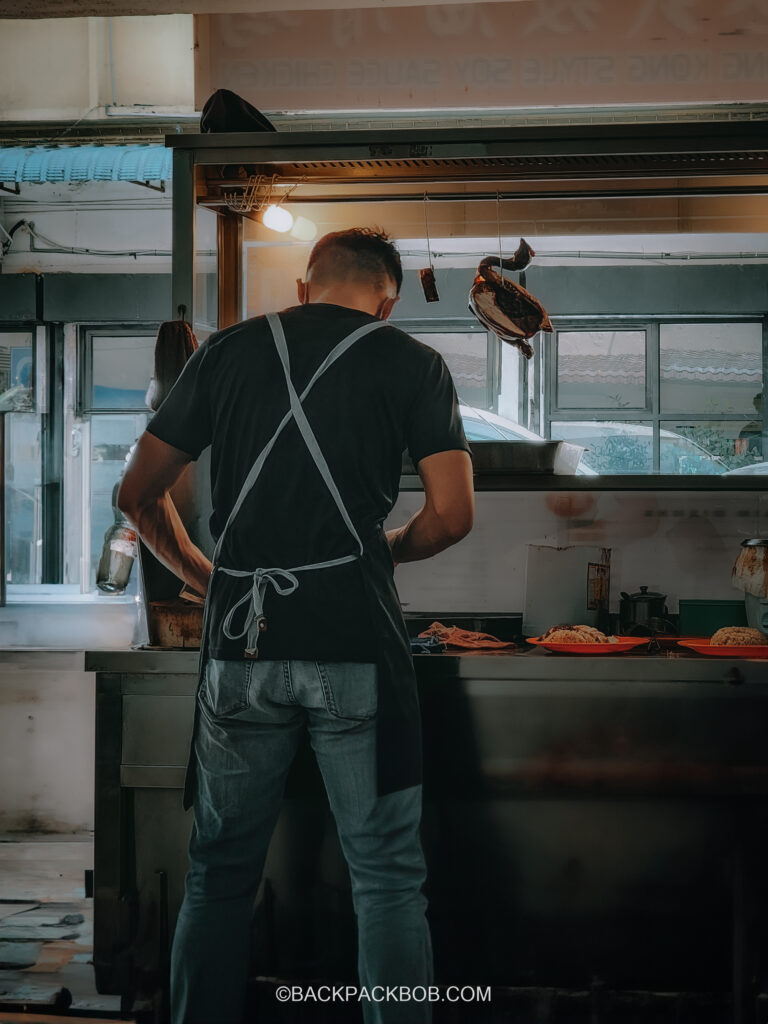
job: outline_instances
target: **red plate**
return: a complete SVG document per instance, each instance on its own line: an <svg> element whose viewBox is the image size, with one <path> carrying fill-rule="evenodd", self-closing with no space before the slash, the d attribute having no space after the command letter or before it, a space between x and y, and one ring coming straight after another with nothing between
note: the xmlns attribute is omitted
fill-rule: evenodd
<svg viewBox="0 0 768 1024"><path fill-rule="evenodd" d="M584 655L603 654L620 654L640 646L649 644L651 637L617 637L614 643L565 643L551 642L537 638L529 638L527 642L537 646L541 646L550 651L557 653L580 654Z"/></svg>
<svg viewBox="0 0 768 1024"><path fill-rule="evenodd" d="M700 654L722 657L768 659L768 645L746 645L742 646L730 645L711 645L711 640L702 638L700 639L682 639L678 640L679 645L692 650Z"/></svg>

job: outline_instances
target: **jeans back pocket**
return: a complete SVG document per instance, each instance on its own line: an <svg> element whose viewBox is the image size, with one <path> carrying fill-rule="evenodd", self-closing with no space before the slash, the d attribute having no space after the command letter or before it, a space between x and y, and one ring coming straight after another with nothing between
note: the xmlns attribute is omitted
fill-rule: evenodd
<svg viewBox="0 0 768 1024"><path fill-rule="evenodd" d="M209 659L206 663L201 691L201 698L215 717L229 717L247 709L249 705L249 691L253 661L234 661L215 659Z"/></svg>
<svg viewBox="0 0 768 1024"><path fill-rule="evenodd" d="M363 720L373 718L376 713L378 701L377 664L373 663L339 662L317 662L327 710L336 717Z"/></svg>

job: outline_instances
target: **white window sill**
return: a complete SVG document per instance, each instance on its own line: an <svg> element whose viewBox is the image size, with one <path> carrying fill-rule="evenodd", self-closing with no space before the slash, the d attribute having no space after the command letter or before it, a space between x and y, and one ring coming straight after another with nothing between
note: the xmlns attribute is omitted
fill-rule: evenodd
<svg viewBox="0 0 768 1024"><path fill-rule="evenodd" d="M6 593L6 607L34 604L99 605L133 604L139 602L139 596L135 594L109 595L95 589L86 593L80 591L79 585L51 584L43 585L8 585Z"/></svg>

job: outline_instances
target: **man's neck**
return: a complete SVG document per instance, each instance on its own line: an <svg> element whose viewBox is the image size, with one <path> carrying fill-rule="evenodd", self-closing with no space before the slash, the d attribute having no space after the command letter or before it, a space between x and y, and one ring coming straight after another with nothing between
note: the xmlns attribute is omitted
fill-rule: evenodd
<svg viewBox="0 0 768 1024"><path fill-rule="evenodd" d="M334 286L325 288L317 292L313 290L310 295L309 304L328 303L360 311L376 316L380 302L377 293L373 293L369 290Z"/></svg>

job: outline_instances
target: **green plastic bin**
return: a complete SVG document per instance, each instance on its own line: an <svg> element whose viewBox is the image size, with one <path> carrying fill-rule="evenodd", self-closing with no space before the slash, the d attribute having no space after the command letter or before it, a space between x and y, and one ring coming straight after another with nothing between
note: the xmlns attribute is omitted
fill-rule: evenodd
<svg viewBox="0 0 768 1024"><path fill-rule="evenodd" d="M731 600L679 599L679 622L678 627L680 636L690 636L709 637L723 626L747 626L747 620L744 598Z"/></svg>

